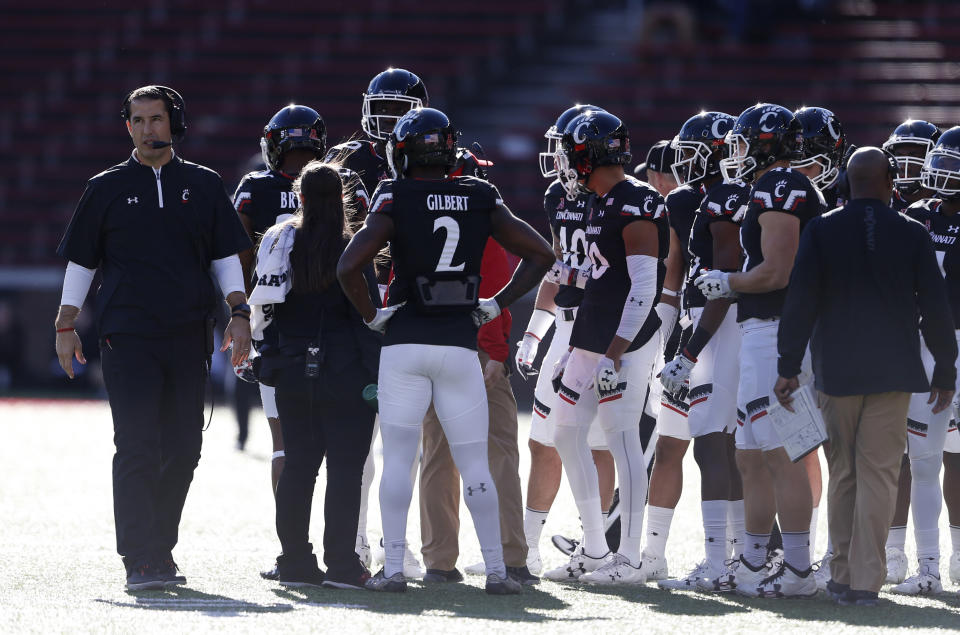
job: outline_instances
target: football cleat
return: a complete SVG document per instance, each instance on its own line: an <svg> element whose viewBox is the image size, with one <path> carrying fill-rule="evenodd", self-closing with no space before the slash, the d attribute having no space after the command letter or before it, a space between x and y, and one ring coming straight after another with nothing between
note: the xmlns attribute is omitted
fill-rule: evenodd
<svg viewBox="0 0 960 635"><path fill-rule="evenodd" d="M887 548L885 551L887 572L886 583L891 584L898 584L904 582L907 573L908 565L907 557L902 549L896 548Z"/></svg>
<svg viewBox="0 0 960 635"><path fill-rule="evenodd" d="M614 553L604 564L594 571L581 575L580 581L592 584L605 585L636 584L645 584L646 576L642 566L633 566L628 558L618 553Z"/></svg>
<svg viewBox="0 0 960 635"><path fill-rule="evenodd" d="M696 580L695 584L696 590L701 591L715 593L725 593L735 591L735 574L730 568L739 561L730 560L720 566L711 563L707 563L700 577Z"/></svg>
<svg viewBox="0 0 960 635"><path fill-rule="evenodd" d="M584 553L583 548L579 546L571 556L569 562L554 569L545 572L543 577L549 580L570 582L579 580L582 575L596 570L602 566L605 562L610 552L599 557L592 557Z"/></svg>
<svg viewBox="0 0 960 635"><path fill-rule="evenodd" d="M383 568L376 575L367 579L364 584L365 588L372 591L383 592L405 592L407 589L407 584L403 572L398 572L388 578L386 577Z"/></svg>
<svg viewBox="0 0 960 635"><path fill-rule="evenodd" d="M800 572L785 561L775 572L760 582L757 588L757 597L770 598L801 597L811 597L817 594L818 590L812 567Z"/></svg>
<svg viewBox="0 0 960 635"><path fill-rule="evenodd" d="M922 571L908 578L903 582L894 586L890 591L893 593L904 595L936 595L942 593L943 589L940 577L939 575L926 571Z"/></svg>
<svg viewBox="0 0 960 635"><path fill-rule="evenodd" d="M955 551L952 555L949 561L949 578L953 584L960 585L960 551Z"/></svg>
<svg viewBox="0 0 960 635"><path fill-rule="evenodd" d="M667 558L642 552L642 566L644 567L647 577L647 581L653 581L666 580L669 576Z"/></svg>
<svg viewBox="0 0 960 635"><path fill-rule="evenodd" d="M358 534L356 538L355 547L355 551L359 557L361 563L367 569L371 564L372 558L371 547L367 541L366 537L364 535Z"/></svg>
<svg viewBox="0 0 960 635"><path fill-rule="evenodd" d="M528 553L526 563L527 567L531 574L536 575L540 575L543 570L543 565L538 548L528 548Z"/></svg>
<svg viewBox="0 0 960 635"><path fill-rule="evenodd" d="M675 590L683 590L692 591L697 589L697 581L707 573L707 563L705 560L696 565L683 579L663 579L658 581L658 587L662 589Z"/></svg>
<svg viewBox="0 0 960 635"><path fill-rule="evenodd" d="M502 578L496 574L489 574L486 579L485 590L487 594L494 595L510 595L522 593L522 587L521 583L507 576Z"/></svg>
<svg viewBox="0 0 960 635"><path fill-rule="evenodd" d="M827 584L831 579L831 574L830 563L833 553L828 551L824 556L815 566L814 576L819 590L827 590Z"/></svg>
<svg viewBox="0 0 960 635"><path fill-rule="evenodd" d="M773 565L773 561L769 560L759 567L754 567L742 556L732 564L730 568L734 575L733 584L735 590L738 594L750 597L759 597L759 590L760 583L768 577L776 570Z"/></svg>
<svg viewBox="0 0 960 635"><path fill-rule="evenodd" d="M571 556L580 544L578 540L571 539L558 534L551 537L552 544L566 556Z"/></svg>

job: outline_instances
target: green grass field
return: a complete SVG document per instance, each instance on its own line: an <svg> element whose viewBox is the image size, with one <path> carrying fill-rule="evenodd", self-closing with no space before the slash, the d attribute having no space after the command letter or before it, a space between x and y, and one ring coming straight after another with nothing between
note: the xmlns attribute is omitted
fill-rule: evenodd
<svg viewBox="0 0 960 635"><path fill-rule="evenodd" d="M234 450L235 423L228 409L217 410L204 440L204 454L186 505L176 557L190 583L179 591L126 593L122 567L114 548L111 489L112 424L106 403L0 402L1 464L0 632L194 632L209 631L248 632L452 632L573 631L706 633L843 632L886 629L960 630L960 601L943 568L945 595L915 600L882 593L878 609L839 608L823 597L812 600L747 600L739 597L664 592L654 587L595 588L544 583L519 597L491 597L483 594L480 577L468 577L466 584L428 587L415 583L405 595L391 595L339 590L289 591L260 579L257 572L271 563L279 548L273 525L273 503L269 485L269 437L264 420L255 412L247 453ZM672 574L684 574L703 553L698 497L699 477L693 458L688 456L686 487L667 548ZM547 542L551 533L577 534L577 512L565 483L545 530L542 552L547 567L561 563L565 558ZM467 513L463 508L460 567L477 561L480 554ZM370 540L380 537L378 505L371 503ZM419 546L418 521L414 512L407 531L415 548ZM821 510L820 552L826 545L826 509ZM313 544L320 544L323 517L314 518ZM943 518L943 553L949 553L946 523ZM522 477L526 478L528 455L523 451ZM525 417L520 438L527 438Z"/></svg>

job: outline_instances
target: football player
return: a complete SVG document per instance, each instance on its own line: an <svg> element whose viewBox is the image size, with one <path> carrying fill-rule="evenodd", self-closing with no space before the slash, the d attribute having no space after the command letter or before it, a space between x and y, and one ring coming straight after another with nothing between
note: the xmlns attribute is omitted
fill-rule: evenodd
<svg viewBox="0 0 960 635"><path fill-rule="evenodd" d="M567 266L564 279L546 277L538 289L535 307L517 351L516 364L519 373L524 379L539 372L535 363L539 345L552 326L556 326L551 344L540 365L545 370L537 377L529 442L531 462L524 519L524 527L528 548L527 563L531 573L538 574L542 571L539 543L543 527L561 483L562 469L560 458L554 446L553 412L556 397L551 380L553 366L568 349L570 335L590 269L587 252L586 222L594 195L589 192L578 192L574 201L568 201L562 182L556 178L547 189L544 198L544 207L551 229L554 250L559 261ZM606 440L598 424L593 423L587 441L591 449L599 480L601 506L605 513L611 505L615 478L613 459L606 447ZM577 105L564 111L544 135L547 141L547 152L540 152L540 169L545 178L557 177L555 156L562 134L570 120L587 110L601 110L592 105Z"/></svg>
<svg viewBox="0 0 960 635"><path fill-rule="evenodd" d="M960 442L950 408L934 415L925 395L914 394L911 399L907 421L907 446L912 477L911 502L918 561L918 572L892 588L893 593L913 595L942 593L939 564L939 519L943 498L946 493L954 553L949 564L950 576L955 583L960 580L960 500L955 487L945 487L942 493L939 478L941 463L945 466L944 482L953 484L960 475ZM934 194L911 205L905 212L928 227L947 285L956 327L960 330L960 246L956 245L960 232L960 175L960 125L944 132L927 155L921 174L921 186ZM932 372L933 360L924 344L922 354L928 375Z"/></svg>
<svg viewBox="0 0 960 635"><path fill-rule="evenodd" d="M921 173L928 153L939 139L941 132L937 126L927 121L908 119L896 127L887 140L883 143L882 148L891 152L897 159L900 175L894 180L895 189L890 206L896 211L903 211L912 204L934 195L931 191L924 188L921 179Z"/></svg>
<svg viewBox="0 0 960 635"><path fill-rule="evenodd" d="M384 568L366 584L370 590L396 592L407 590L403 572L407 514L413 487L409 476L419 450L422 422L432 400L463 482L464 499L471 513L487 569L486 592L493 594L520 593L521 584L507 577L500 540L497 493L489 471L487 451L488 423L486 392L476 351L478 327L496 317L503 308L533 288L554 263L553 251L537 232L511 214L493 184L473 177L447 177L456 162L457 134L445 114L432 108L415 108L397 121L385 149L394 179L382 182L372 197L371 213L342 255L337 272L344 290L371 328L384 332L378 400L385 451L380 493L385 553ZM486 242L490 236L522 259L510 282L492 298L478 298L480 262ZM376 308L364 290L362 270L388 242L394 267L387 308Z"/></svg>
<svg viewBox="0 0 960 635"><path fill-rule="evenodd" d="M680 491L678 487L658 491L661 482L659 470L680 472L682 458L692 437L694 441L694 456L701 470L701 505L706 558L683 579L659 581L660 588L730 591L727 568L728 518L733 529L735 558L743 544L743 506L742 487L734 459L734 432L736 428L736 397L740 335L728 298L706 301L693 282L702 268L736 271L740 266L739 223L746 210L748 188L739 182L723 184L719 162L727 156L725 137L737 119L721 112L702 112L686 121L673 143L679 155L672 169L682 186L667 196L667 208L674 226L674 216L681 216L692 205L694 214L687 244L689 272L683 294L683 309L694 330L690 338L658 375L667 393L689 402L688 416L661 420L661 427L648 512L648 542L644 554L646 559L663 558L663 548Z"/></svg>
<svg viewBox="0 0 960 635"><path fill-rule="evenodd" d="M727 136L731 156L720 163L726 180L753 180L749 204L741 226L740 237L746 256L742 272L725 272L714 269L699 276L695 282L707 300L737 296L741 332L740 379L738 390L739 425L736 433L737 461L743 482L747 541L732 582L738 593L756 597L811 596L818 591L810 560L809 531L812 512L812 497L805 465L791 462L767 415L771 390L777 380L777 328L800 235L806 221L826 211L823 196L807 177L790 168L790 161L802 158L802 126L790 110L778 105L761 103L744 110ZM779 517L785 555L777 567L767 557L767 545L775 514Z"/></svg>
<svg viewBox="0 0 960 635"><path fill-rule="evenodd" d="M669 239L668 225L662 197L652 187L625 174L624 167L630 160L630 138L623 121L606 111L588 111L572 119L564 131L556 163L569 200L574 200L583 188L597 195L585 226L592 269L570 337L570 349L554 367L559 398L555 403L555 444L565 469L580 513L584 539L567 564L548 573L547 577L603 584L641 584L647 579L641 561L642 523L647 484L643 450L638 426L644 406L650 373L659 345L660 320L653 308L660 294ZM621 536L617 552L608 556L596 473L587 441L590 423L596 415L614 458L619 481Z"/></svg>
<svg viewBox="0 0 960 635"><path fill-rule="evenodd" d="M326 126L318 112L307 106L292 104L279 110L264 127L260 145L265 169L248 173L241 180L234 195L234 206L246 231L255 245L267 229L295 212L300 202L291 187L301 170L309 161L323 157L326 151ZM260 383L261 403L270 428L273 446L271 477L274 493L284 464L284 450L274 388ZM356 173L342 168L340 173L344 183L344 194L350 198L349 208L362 219L367 207L367 195ZM278 343L275 326L269 326L264 330L262 340L253 342L262 356L276 353ZM252 275L254 251L248 250L239 254L249 294L255 285ZM276 580L277 571L275 566L273 570L261 572L263 578Z"/></svg>

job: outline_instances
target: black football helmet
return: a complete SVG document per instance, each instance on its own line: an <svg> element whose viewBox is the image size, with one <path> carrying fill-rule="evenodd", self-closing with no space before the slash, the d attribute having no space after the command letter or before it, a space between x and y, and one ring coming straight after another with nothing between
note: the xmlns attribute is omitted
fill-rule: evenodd
<svg viewBox="0 0 960 635"><path fill-rule="evenodd" d="M557 170L555 157L559 148L561 137L568 123L576 116L589 110L596 111L602 111L603 109L592 105L582 104L577 104L562 113L544 135L547 142L547 151L539 153L539 158L541 173L546 178L557 177Z"/></svg>
<svg viewBox="0 0 960 635"><path fill-rule="evenodd" d="M761 170L778 161L800 159L802 150L802 133L801 126L791 111L782 106L766 103L759 103L746 109L737 119L732 130L726 134L725 140L729 148L729 157L720 160L720 167L726 181L736 180L747 181L752 180L756 170Z"/></svg>
<svg viewBox="0 0 960 635"><path fill-rule="evenodd" d="M587 111L575 117L569 122L562 135L559 150L556 156L558 175L565 189L568 200L574 200L586 188L581 182L586 180L595 168L610 165L628 165L631 160L629 132L621 120L612 114L605 111Z"/></svg>
<svg viewBox="0 0 960 635"><path fill-rule="evenodd" d="M457 144L458 134L444 113L432 108L416 108L399 118L389 136L386 145L386 152L388 164L394 179L404 178L411 166L444 166L448 172L457 162Z"/></svg>
<svg viewBox="0 0 960 635"><path fill-rule="evenodd" d="M809 179L818 187L824 189L831 187L835 182L842 164L846 145L846 140L841 123L831 110L819 107L802 107L794 112L794 116L801 124L803 139L802 154L803 158L792 162L792 167L801 168L817 165L821 166L821 173Z"/></svg>
<svg viewBox="0 0 960 635"><path fill-rule="evenodd" d="M425 85L417 75L404 69L389 68L374 77L363 95L362 115L361 124L365 133L372 139L386 140L399 118L411 109L427 107L429 103L428 95Z"/></svg>
<svg viewBox="0 0 960 635"><path fill-rule="evenodd" d="M736 118L726 113L710 111L698 113L686 121L677 135L671 142L671 148L675 151L676 160L670 167L678 186L698 182L703 179L720 175L719 161L729 156L724 138L736 122Z"/></svg>
<svg viewBox="0 0 960 635"><path fill-rule="evenodd" d="M882 148L889 151L896 157L899 169L899 173L895 181L895 186L900 193L908 196L916 193L921 186L922 173L927 155L937 142L941 135L940 129L932 123L922 120L912 120L908 119L895 128L888 139L883 143Z"/></svg>
<svg viewBox="0 0 960 635"><path fill-rule="evenodd" d="M921 181L922 186L937 193L939 198L951 200L960 198L960 126L955 126L943 132L933 147L927 154L922 172Z"/></svg>
<svg viewBox="0 0 960 635"><path fill-rule="evenodd" d="M324 157L326 150L326 129L323 119L313 108L292 104L277 112L265 126L261 140L262 156L265 164L272 170L280 170L285 154L295 149L310 149L320 160Z"/></svg>

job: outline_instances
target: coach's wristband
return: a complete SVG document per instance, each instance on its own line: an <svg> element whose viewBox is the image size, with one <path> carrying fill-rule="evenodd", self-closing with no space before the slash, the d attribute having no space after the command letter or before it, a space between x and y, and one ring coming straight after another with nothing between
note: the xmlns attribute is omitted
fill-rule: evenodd
<svg viewBox="0 0 960 635"><path fill-rule="evenodd" d="M285 456L285 452L284 450L280 450L278 451L274 451L272 455L271 460L275 460L279 458L284 458Z"/></svg>

